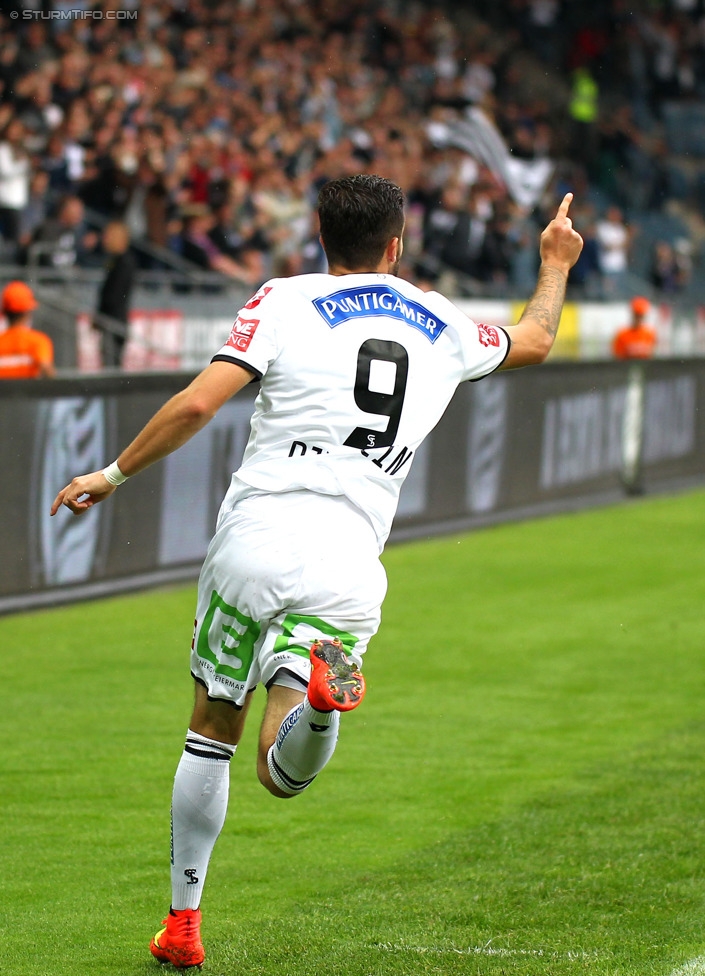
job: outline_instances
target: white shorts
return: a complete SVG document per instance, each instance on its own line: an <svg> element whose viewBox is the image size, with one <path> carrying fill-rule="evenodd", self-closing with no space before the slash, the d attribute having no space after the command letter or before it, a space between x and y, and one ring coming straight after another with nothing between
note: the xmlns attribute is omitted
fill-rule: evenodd
<svg viewBox="0 0 705 976"><path fill-rule="evenodd" d="M283 685L305 691L310 673L309 649L314 638L339 636L349 656L359 665L369 641L379 627L382 602L386 592L386 574L379 559L377 538L368 519L344 497L296 491L276 494L257 493L238 501L232 510L221 515L200 575L197 612L191 655L191 673L206 689L210 699L227 701L239 708L258 683Z"/></svg>

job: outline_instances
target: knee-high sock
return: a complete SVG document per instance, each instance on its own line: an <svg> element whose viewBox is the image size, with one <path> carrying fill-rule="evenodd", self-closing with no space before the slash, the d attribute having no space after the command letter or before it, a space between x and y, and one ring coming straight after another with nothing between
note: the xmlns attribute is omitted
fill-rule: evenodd
<svg viewBox="0 0 705 976"><path fill-rule="evenodd" d="M274 744L270 749L267 758L269 771L273 781L281 790L292 795L302 792L325 766L332 756L337 742L340 715L339 711L321 712L313 708L307 698L289 712L282 722Z"/></svg>
<svg viewBox="0 0 705 976"><path fill-rule="evenodd" d="M227 809L229 785L229 764L237 746L216 741L188 730L185 748L177 768L173 789L171 813L171 867L172 909L199 908L211 853L224 823Z"/></svg>

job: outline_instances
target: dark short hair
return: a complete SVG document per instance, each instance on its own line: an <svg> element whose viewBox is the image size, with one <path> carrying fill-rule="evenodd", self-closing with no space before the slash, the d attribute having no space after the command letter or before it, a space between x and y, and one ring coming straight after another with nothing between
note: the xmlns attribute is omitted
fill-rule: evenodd
<svg viewBox="0 0 705 976"><path fill-rule="evenodd" d="M318 209L321 237L329 264L355 270L378 264L392 238L401 236L404 224L404 197L401 188L388 179L373 175L356 175L328 181L321 189L318 198Z"/></svg>
<svg viewBox="0 0 705 976"><path fill-rule="evenodd" d="M30 314L30 310L25 311L6 311L3 313L9 326L12 326L24 319L26 319Z"/></svg>

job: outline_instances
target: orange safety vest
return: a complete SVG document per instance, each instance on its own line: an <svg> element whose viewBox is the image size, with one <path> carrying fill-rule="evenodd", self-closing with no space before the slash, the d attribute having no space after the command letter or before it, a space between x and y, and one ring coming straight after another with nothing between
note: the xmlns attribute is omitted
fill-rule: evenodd
<svg viewBox="0 0 705 976"><path fill-rule="evenodd" d="M41 373L41 366L53 364L54 356L53 344L50 338L44 333L22 325L9 327L0 334L0 379L37 378Z"/></svg>
<svg viewBox="0 0 705 976"><path fill-rule="evenodd" d="M627 326L619 331L613 340L613 354L620 359L644 359L649 358L653 355L656 343L656 335L653 329L644 325L635 327Z"/></svg>

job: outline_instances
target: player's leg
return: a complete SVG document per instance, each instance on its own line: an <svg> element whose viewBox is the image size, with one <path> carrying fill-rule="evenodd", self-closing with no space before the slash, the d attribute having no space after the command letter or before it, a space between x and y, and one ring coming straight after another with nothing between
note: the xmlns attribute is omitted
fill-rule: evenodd
<svg viewBox="0 0 705 976"><path fill-rule="evenodd" d="M186 743L175 774L171 810L171 880L172 898L169 914L164 921L165 926L152 940L151 951L156 958L182 968L202 964L205 955L200 936L201 913L199 908L211 855L224 823L228 805L230 760L234 754L241 737L252 695L248 696L242 708L238 709L228 701L209 701L206 689L196 681L194 707L186 738Z"/></svg>
<svg viewBox="0 0 705 976"><path fill-rule="evenodd" d="M320 637L313 641L309 652L312 668L306 693L276 682L284 681L291 685L291 674L278 673L269 690L267 705L260 733L258 756L258 776L261 783L275 796L285 798L302 793L332 758L338 739L340 712L350 710L360 704L364 696L365 683L358 665L347 655L341 639Z"/></svg>
<svg viewBox="0 0 705 976"><path fill-rule="evenodd" d="M271 619L257 656L261 680L270 692L259 743L258 776L266 788L277 797L295 796L306 788L332 757L338 738L340 712L358 706L365 691L360 667L367 644L378 628L386 578L378 556L378 543L371 527L360 511L343 499L291 493L288 498L271 500L286 512L290 546L301 569L286 610Z"/></svg>
<svg viewBox="0 0 705 976"><path fill-rule="evenodd" d="M260 733L258 753L258 776L262 784L276 797L287 798L303 792L331 759L337 743L339 728L339 712L315 710L306 695L274 684L268 693L268 701Z"/></svg>
<svg viewBox="0 0 705 976"><path fill-rule="evenodd" d="M247 698L245 705L239 710L226 701L209 701L205 688L196 682L195 702L183 752L176 771L172 799L172 908L176 910L199 907L210 857L225 820L228 805L230 763L241 737L251 696Z"/></svg>
<svg viewBox="0 0 705 976"><path fill-rule="evenodd" d="M276 738L285 719L291 714L296 714L305 698L305 693L291 688L274 685L269 689L266 709L264 714L260 733L257 762L257 773L260 781L275 797L286 798L296 794L284 791L272 780L268 765L268 753Z"/></svg>
<svg viewBox="0 0 705 976"><path fill-rule="evenodd" d="M286 586L299 577L300 567L291 556L287 566L261 541L270 537L268 522L244 505L242 509L236 507L220 520L200 574L195 626L191 650L191 674L197 681L195 705L185 746L175 777L172 805L172 908L163 931L152 942L152 952L158 959L183 966L196 964L205 957L200 940L200 899L211 853L224 822L227 807L230 760L239 741L251 695L260 678L258 652L270 619L292 598Z"/></svg>

